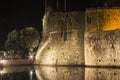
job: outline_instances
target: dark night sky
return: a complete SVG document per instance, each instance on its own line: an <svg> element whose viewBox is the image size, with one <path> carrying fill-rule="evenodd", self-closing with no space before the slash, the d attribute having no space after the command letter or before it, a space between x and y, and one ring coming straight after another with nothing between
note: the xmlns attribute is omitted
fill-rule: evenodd
<svg viewBox="0 0 120 80"><path fill-rule="evenodd" d="M44 14L44 1L46 0L7 0L9 1L5 0L1 0L0 3L0 45L2 42L3 44L5 40L8 32L14 29L20 29L22 28L31 26L34 27L40 31L42 30L42 18ZM67 10L69 11L82 10L82 11L89 7L103 6L105 0L67 0ZM111 4L115 6L115 5L119 6L120 4L120 0L108 0L108 3L111 7ZM57 0L48 0L48 5L53 7L53 10L56 9L56 5L55 5ZM58 0L61 1L60 5L62 5L62 1L65 1L63 0Z"/></svg>

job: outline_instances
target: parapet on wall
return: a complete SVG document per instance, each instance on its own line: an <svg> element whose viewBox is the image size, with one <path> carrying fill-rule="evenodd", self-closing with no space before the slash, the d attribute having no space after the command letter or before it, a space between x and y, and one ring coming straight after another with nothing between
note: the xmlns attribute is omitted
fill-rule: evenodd
<svg viewBox="0 0 120 80"><path fill-rule="evenodd" d="M85 61L84 63L84 31L85 24L84 16L85 17L83 12L52 12L45 14L45 15L43 19L43 38L40 44L40 46L37 52L35 59L35 64L50 65L84 65Z"/></svg>
<svg viewBox="0 0 120 80"><path fill-rule="evenodd" d="M120 57L119 59L120 53L120 8L96 8L94 9L90 9L86 10L86 30L84 39L85 41L85 65L102 66L120 66Z"/></svg>

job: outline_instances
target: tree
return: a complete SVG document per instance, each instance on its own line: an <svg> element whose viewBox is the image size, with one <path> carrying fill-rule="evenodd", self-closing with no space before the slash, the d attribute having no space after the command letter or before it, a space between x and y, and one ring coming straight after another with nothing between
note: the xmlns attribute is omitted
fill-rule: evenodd
<svg viewBox="0 0 120 80"><path fill-rule="evenodd" d="M8 33L8 39L6 40L5 47L7 50L12 50L19 54L23 55L27 55L25 54L24 54L27 50L27 54L29 50L37 48L39 44L40 38L40 34L37 30L32 27L28 27L26 28L19 30L21 31L14 30Z"/></svg>
<svg viewBox="0 0 120 80"><path fill-rule="evenodd" d="M15 51L15 53L18 49L19 50L20 45L19 44L19 40L18 36L19 32L16 30L12 30L12 31L8 33L8 35L7 39L5 43L5 48L9 51L13 51L11 52Z"/></svg>
<svg viewBox="0 0 120 80"><path fill-rule="evenodd" d="M40 39L40 35L38 31L35 29L31 27L29 27L22 29L20 32L20 39L22 48L24 48L26 50L34 49L34 48L38 47Z"/></svg>

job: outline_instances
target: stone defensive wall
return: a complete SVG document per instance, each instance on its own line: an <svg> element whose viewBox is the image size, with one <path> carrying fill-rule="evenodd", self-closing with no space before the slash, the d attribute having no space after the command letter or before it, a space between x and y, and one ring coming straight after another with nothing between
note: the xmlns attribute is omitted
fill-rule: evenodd
<svg viewBox="0 0 120 80"><path fill-rule="evenodd" d="M46 13L43 19L43 38L41 42L38 50L37 53L35 60L35 64L48 65L84 65L84 25L85 27L84 13L82 12L52 12L50 13Z"/></svg>
<svg viewBox="0 0 120 80"><path fill-rule="evenodd" d="M85 65L96 66L120 66L120 22L119 24L120 20L120 8L94 8L92 9L87 9L86 12L86 26L85 26L86 28L84 40L85 40L84 42L85 46L84 44L85 52Z"/></svg>
<svg viewBox="0 0 120 80"><path fill-rule="evenodd" d="M85 13L83 12L47 12L43 18L43 37L36 55L35 58L35 64L46 65L76 65L95 66L120 66L120 20L120 8L115 7L113 8L104 7L102 8L92 8L86 9Z"/></svg>

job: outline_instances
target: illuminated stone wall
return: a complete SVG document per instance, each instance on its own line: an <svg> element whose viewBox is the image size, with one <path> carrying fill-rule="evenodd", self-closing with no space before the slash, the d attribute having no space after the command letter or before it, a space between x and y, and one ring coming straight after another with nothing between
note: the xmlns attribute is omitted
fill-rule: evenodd
<svg viewBox="0 0 120 80"><path fill-rule="evenodd" d="M120 25L119 21L120 23L120 17L119 19L120 13L120 8L113 8L109 9L103 8L98 8L94 9L89 9L86 11L86 30L84 39L85 41L84 40L85 48L84 46L85 50L85 65L102 66L120 66L120 57L119 59L120 53ZM88 19L87 21L87 19L91 18L90 21L91 22L90 24Z"/></svg>
<svg viewBox="0 0 120 80"><path fill-rule="evenodd" d="M84 19L84 13L82 12L51 12L46 14L43 19L43 38L41 42L35 58L35 64L50 65L84 65L84 32L85 20Z"/></svg>
<svg viewBox="0 0 120 80"><path fill-rule="evenodd" d="M120 66L120 57L119 59L120 53L120 30L114 30L112 31L108 31L92 32L86 32L85 35L85 64L88 65L103 66L101 65L108 66Z"/></svg>
<svg viewBox="0 0 120 80"><path fill-rule="evenodd" d="M101 8L90 8L86 10L86 31L93 32L98 31L102 31L111 30L120 29L120 22L119 24L120 20L120 8L108 8L105 7Z"/></svg>
<svg viewBox="0 0 120 80"><path fill-rule="evenodd" d="M41 42L35 58L35 64L50 65L83 65L104 66L120 66L120 60L119 56L120 52L120 17L120 8L112 8L104 7L102 8L92 8L86 9L86 11L85 13L81 12L50 12L46 13L43 19L43 38Z"/></svg>

